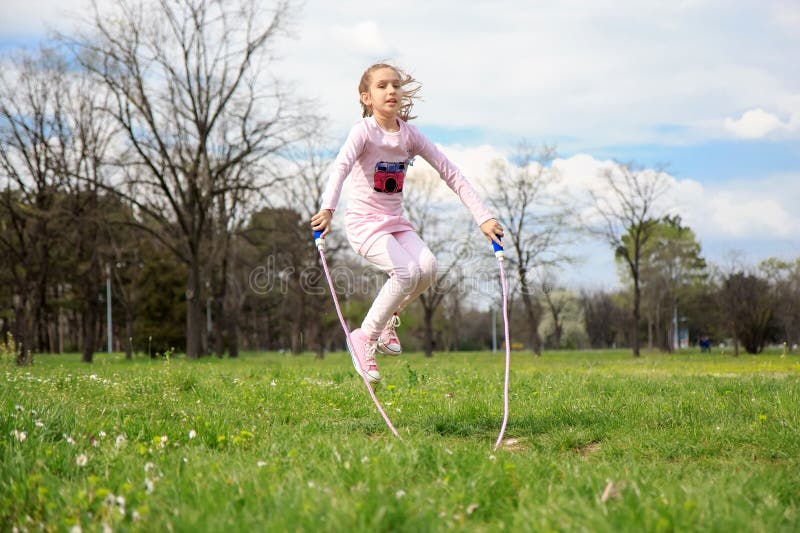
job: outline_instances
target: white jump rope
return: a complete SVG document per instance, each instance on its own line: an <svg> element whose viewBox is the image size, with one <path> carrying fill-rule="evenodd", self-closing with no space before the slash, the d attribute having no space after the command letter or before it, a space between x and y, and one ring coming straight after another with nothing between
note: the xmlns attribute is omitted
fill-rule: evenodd
<svg viewBox="0 0 800 533"><path fill-rule="evenodd" d="M495 451L500 445L507 425L509 408L508 389L509 383L510 349L509 328L507 314L507 294L506 279L503 264L504 259L502 246L492 242L495 255L498 261L501 277L503 315L506 353L504 385L504 412L502 425L496 442L494 446ZM325 243L321 231L314 231L315 243L317 247L338 317L347 339L348 351L352 345L349 328L343 316L325 257ZM403 440L382 407L376 396L372 387L364 373L359 373L375 405L389 428L398 439Z"/></svg>

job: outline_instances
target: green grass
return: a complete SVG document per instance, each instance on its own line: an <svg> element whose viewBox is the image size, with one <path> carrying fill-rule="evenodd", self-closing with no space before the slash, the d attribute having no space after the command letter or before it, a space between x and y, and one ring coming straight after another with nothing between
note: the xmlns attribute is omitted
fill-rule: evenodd
<svg viewBox="0 0 800 533"><path fill-rule="evenodd" d="M248 355L237 361L211 359L125 362L119 355L99 356L93 365L82 365L77 356L37 356L35 367L0 371L0 530L64 531L79 523L84 530L190 531L434 531L451 529L477 531L797 531L800 527L800 358L796 356L647 355L636 361L626 351L548 353L542 358L513 353L511 384L511 414L504 448L492 451L502 417L502 355L445 353L429 360L417 354L380 360L384 383L375 390L404 439L396 440L380 418L345 354L332 354L324 361L278 354Z"/></svg>

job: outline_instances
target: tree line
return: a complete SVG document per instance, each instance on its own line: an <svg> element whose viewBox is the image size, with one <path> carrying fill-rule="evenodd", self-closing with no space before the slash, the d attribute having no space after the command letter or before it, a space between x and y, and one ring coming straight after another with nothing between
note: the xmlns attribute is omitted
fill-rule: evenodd
<svg viewBox="0 0 800 533"><path fill-rule="evenodd" d="M176 349L193 359L209 353L236 357L241 349L326 352L344 346L308 230L332 156L321 119L280 80L270 76L271 56L285 34L296 6L289 2L264 3L187 0L180 2L119 0L93 9L73 33L57 35L51 43L10 55L0 78L0 341L12 346L18 364L29 364L34 353L80 351L87 363L106 341L106 286L110 287L114 350L154 355ZM511 161L497 161L485 196L507 231L512 330L521 346L539 355L544 348L630 346L637 357L643 341L652 349L675 350L675 338L687 327L690 339L728 340L754 354L771 342L798 343L800 264L771 259L756 267L707 265L694 233L659 203L668 187L667 173L617 162L601 175L582 210L559 189L555 147L521 145ZM487 349L492 343L492 314L486 303L497 296L497 275L476 233L464 235L469 223L434 197L435 176L418 171L406 197L407 213L443 264L435 283L404 315L405 345L425 352ZM574 292L558 284L559 273L576 259L572 253L577 237L605 239L617 259L624 289ZM355 259L343 237L332 235L327 247L346 317L353 324L363 316L383 278Z"/></svg>

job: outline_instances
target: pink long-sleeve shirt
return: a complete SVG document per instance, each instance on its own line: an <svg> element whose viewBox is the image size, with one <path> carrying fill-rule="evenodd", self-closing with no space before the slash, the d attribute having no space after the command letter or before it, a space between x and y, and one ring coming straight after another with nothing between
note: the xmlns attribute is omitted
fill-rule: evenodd
<svg viewBox="0 0 800 533"><path fill-rule="evenodd" d="M399 231L416 230L403 212L403 192L391 194L374 190L375 165L379 162L406 162L419 155L438 171L442 180L456 193L479 225L493 217L473 187L457 167L428 139L414 126L398 119L399 131L390 133L381 128L373 117L366 117L357 122L352 128L345 143L339 151L322 197L322 209L335 210L344 181L350 176L350 191L348 207L345 212L345 227L349 240L358 253L366 252L379 236Z"/></svg>

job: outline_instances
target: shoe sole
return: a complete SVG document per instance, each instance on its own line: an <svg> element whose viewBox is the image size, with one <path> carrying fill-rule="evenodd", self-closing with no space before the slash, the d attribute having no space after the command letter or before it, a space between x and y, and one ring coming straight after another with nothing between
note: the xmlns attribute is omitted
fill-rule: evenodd
<svg viewBox="0 0 800 533"><path fill-rule="evenodd" d="M355 369L357 373L362 375L366 378L368 382L372 383L376 383L380 382L380 378L375 378L365 371L362 371L358 362L354 354L350 344L349 340L346 340L346 344L348 351L351 356L351 360Z"/></svg>
<svg viewBox="0 0 800 533"><path fill-rule="evenodd" d="M397 356L401 355L402 351L402 350L395 351L388 348L388 346L384 345L385 344L379 342L377 345L377 350L381 353L385 355L392 356Z"/></svg>

